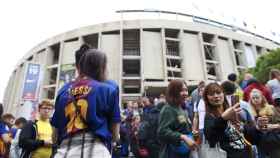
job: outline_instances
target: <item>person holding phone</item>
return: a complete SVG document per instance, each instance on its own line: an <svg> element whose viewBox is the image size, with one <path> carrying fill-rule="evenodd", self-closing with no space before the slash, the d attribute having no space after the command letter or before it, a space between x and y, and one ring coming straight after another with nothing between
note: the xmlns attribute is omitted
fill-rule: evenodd
<svg viewBox="0 0 280 158"><path fill-rule="evenodd" d="M236 103L240 103L240 106L242 110L239 116L237 116L238 121L236 121L242 124L245 124L254 125L254 120L250 112L250 108L249 103L246 102L242 100L239 95L236 95L236 88L235 84L229 81L226 81L221 84L223 91L225 95L227 103L231 106L235 105Z"/></svg>
<svg viewBox="0 0 280 158"><path fill-rule="evenodd" d="M261 140L258 149L261 157L269 156L271 158L279 158L280 156L280 150L279 152L280 146L280 115L278 110L273 106L268 104L265 98L259 90L255 89L254 88L250 94L250 101L249 99L251 111L256 121L257 128L259 128L262 132L262 137L258 138Z"/></svg>
<svg viewBox="0 0 280 158"><path fill-rule="evenodd" d="M260 117L267 117L270 123L275 123L280 122L280 120L276 117L275 116L276 109L272 105L268 104L265 98L262 94L258 89L253 89L251 93L250 94L250 101L249 99L250 106L250 110L253 117L254 115L254 117L257 122L257 118Z"/></svg>
<svg viewBox="0 0 280 158"><path fill-rule="evenodd" d="M224 92L222 87L217 83L209 83L205 88L203 95L206 107L206 114L205 118L204 131L206 139L209 143L210 147L214 148L218 142L221 148L227 152L227 158L248 158L252 157L252 152L251 143L256 144L258 143L258 138L261 133L256 127L245 124L242 129L238 129L231 123L236 120L236 116L240 114L242 110L239 102L232 106L229 106L226 100Z"/></svg>

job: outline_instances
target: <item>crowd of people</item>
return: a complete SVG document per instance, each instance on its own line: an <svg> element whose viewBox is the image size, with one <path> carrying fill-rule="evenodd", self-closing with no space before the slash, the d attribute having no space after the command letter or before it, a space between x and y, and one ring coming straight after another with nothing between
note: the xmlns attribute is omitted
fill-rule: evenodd
<svg viewBox="0 0 280 158"><path fill-rule="evenodd" d="M221 82L212 82L200 81L196 88L189 94L187 82L180 80L170 80L166 92L162 92L158 97L144 96L137 100L125 101L120 109L119 102L119 88L115 82L107 79L107 59L106 54L87 45L82 45L75 53L75 62L78 75L75 80L65 84L58 92L54 103L48 100L42 100L38 105L38 116L36 120L27 120L23 118L16 118L10 114L3 114L3 105L0 106L1 119L0 124L0 158L72 158L76 157L85 158L93 157L98 158L126 158L132 156L138 158L209 158L213 154L222 155L228 158L280 158L280 70L272 69L270 73L270 80L265 84L259 82L251 73L246 73L243 80L239 83L237 75L233 73L228 75L228 80Z"/></svg>
<svg viewBox="0 0 280 158"><path fill-rule="evenodd" d="M153 158L157 157L164 158L208 157L202 154L206 144L211 148L219 148L226 152L227 158L280 158L280 106L279 102L280 94L280 70L272 69L270 76L270 80L264 85L257 80L249 73L245 74L245 79L241 82L242 87L237 83L237 74L228 74L228 80L221 83L215 82L206 84L203 80L199 83L197 88L189 96L187 85L184 81L174 80L170 82L166 92L166 98L163 94L158 98L143 98L139 101L132 102L130 101L125 105L125 109L122 114L121 139L124 145L123 156L128 156L130 150L136 157L143 158L149 157Z"/></svg>

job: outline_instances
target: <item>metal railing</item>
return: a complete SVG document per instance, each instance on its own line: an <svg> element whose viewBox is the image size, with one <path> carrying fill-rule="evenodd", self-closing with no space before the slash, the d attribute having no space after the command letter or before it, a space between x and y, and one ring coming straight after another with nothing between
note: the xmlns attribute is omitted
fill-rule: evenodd
<svg viewBox="0 0 280 158"><path fill-rule="evenodd" d="M167 47L166 52L167 55L176 56L180 56L179 51L179 49L173 48L168 48Z"/></svg>
<svg viewBox="0 0 280 158"><path fill-rule="evenodd" d="M123 55L127 55L138 56L140 55L140 48L125 48L123 51Z"/></svg>

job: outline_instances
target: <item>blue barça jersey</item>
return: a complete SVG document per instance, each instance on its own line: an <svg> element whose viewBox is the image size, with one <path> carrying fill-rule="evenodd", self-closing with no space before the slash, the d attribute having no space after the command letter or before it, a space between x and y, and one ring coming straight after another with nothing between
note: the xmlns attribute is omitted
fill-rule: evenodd
<svg viewBox="0 0 280 158"><path fill-rule="evenodd" d="M119 101L119 97L118 86L113 82L104 82L104 83L93 80L81 80L79 81L71 82L62 87L58 93L55 104L55 111L51 123L58 131L58 137L60 142L65 138L82 130L87 129L91 131L91 132L105 141L110 141L112 136L109 130L109 123L118 123L121 121L120 116ZM72 103L75 97L76 102L80 109L80 114L76 114L75 105ZM86 119L86 123L82 122L82 118Z"/></svg>
<svg viewBox="0 0 280 158"><path fill-rule="evenodd" d="M1 122L0 123L0 135L6 134L10 132L10 129L9 128L5 123Z"/></svg>

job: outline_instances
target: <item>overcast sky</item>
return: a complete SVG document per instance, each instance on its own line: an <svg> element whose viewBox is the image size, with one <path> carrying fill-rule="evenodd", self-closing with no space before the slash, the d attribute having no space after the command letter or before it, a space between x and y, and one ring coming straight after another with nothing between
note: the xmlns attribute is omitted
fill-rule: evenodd
<svg viewBox="0 0 280 158"><path fill-rule="evenodd" d="M273 30L280 33L280 23L278 13L279 1L275 0L261 0L257 1L253 0L198 0L150 0L99 0L50 0L28 0L24 1L18 0L0 0L0 18L1 22L0 27L0 48L1 52L0 57L0 71L1 75L0 82L0 102L2 100L9 78L17 63L29 50L41 42L55 35L77 28L115 19L116 15L115 11L121 9L157 9L187 13L192 12L198 14L202 13L205 14L223 16L227 18L234 17L249 24L256 25L258 29Z"/></svg>

